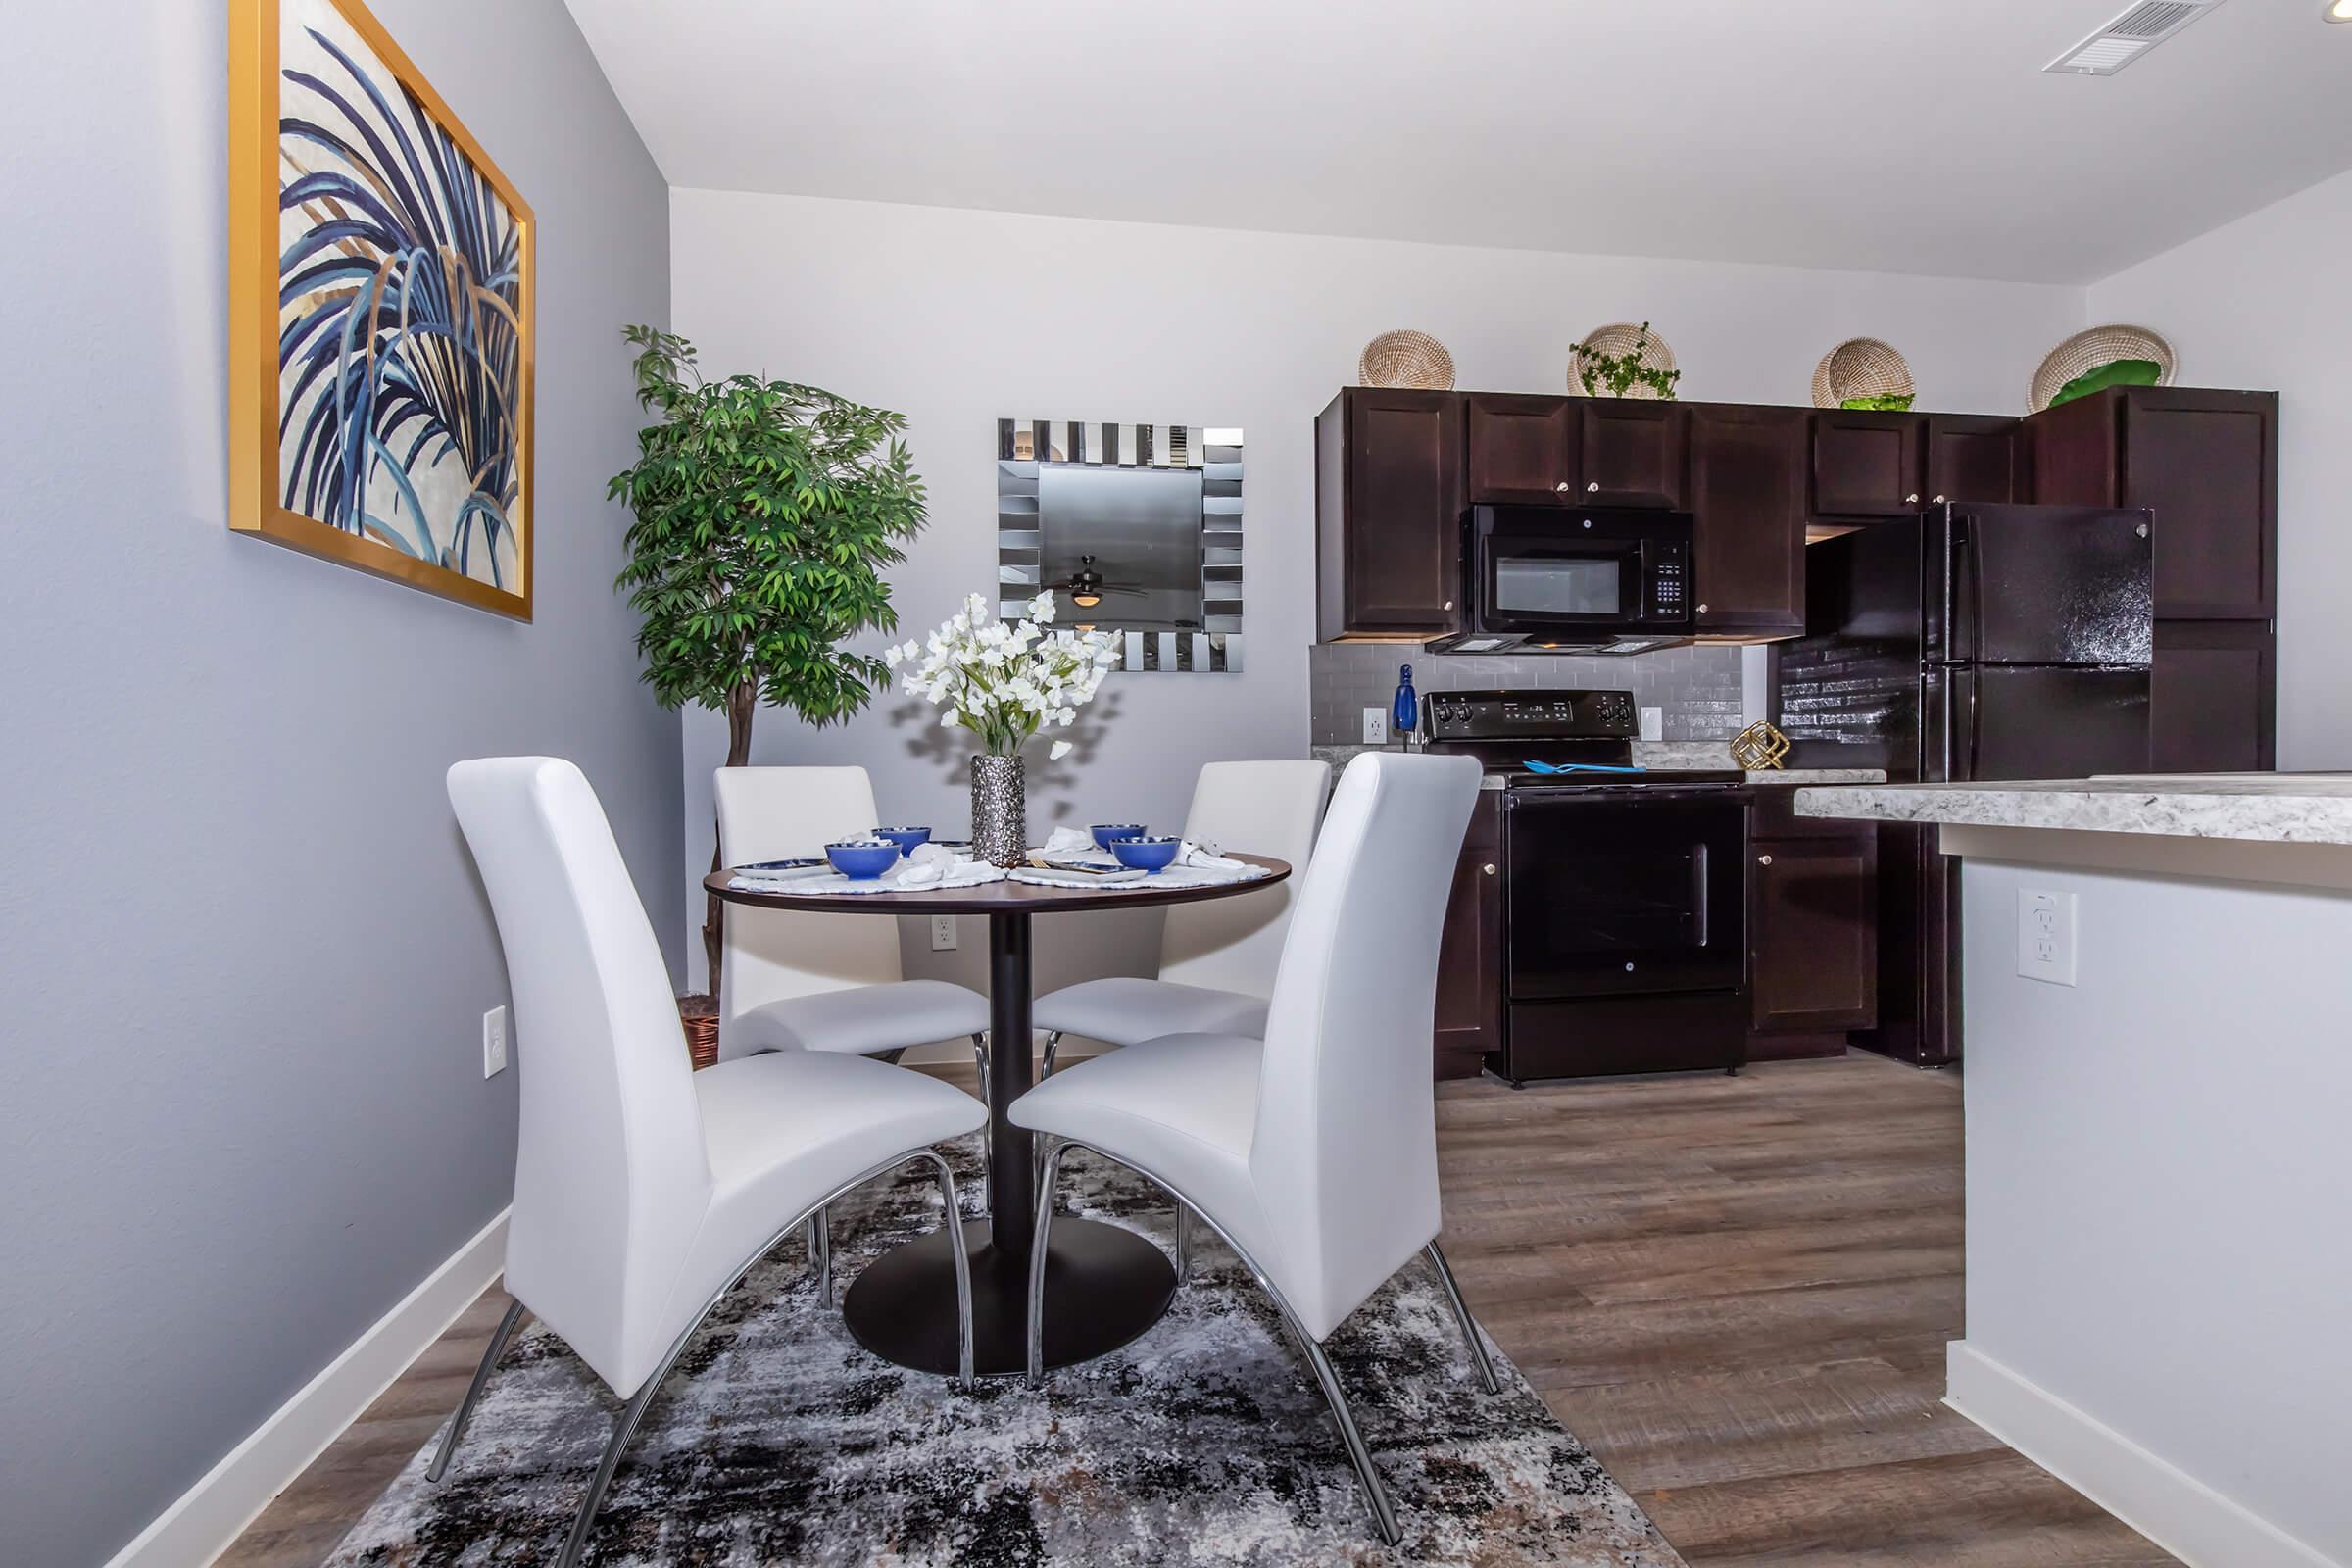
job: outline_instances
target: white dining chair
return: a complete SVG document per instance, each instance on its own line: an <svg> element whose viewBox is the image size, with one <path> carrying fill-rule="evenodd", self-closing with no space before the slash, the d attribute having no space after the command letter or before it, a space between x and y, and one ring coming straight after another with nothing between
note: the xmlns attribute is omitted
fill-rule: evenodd
<svg viewBox="0 0 2352 1568"><path fill-rule="evenodd" d="M856 1054L790 1050L691 1069L666 965L594 793L575 765L554 758L522 757L461 761L448 771L448 792L488 895L507 961L517 1034L519 1128L504 1279L513 1299L426 1473L439 1481L523 1310L529 1309L626 1403L559 1558L564 1568L576 1563L620 1458L659 1385L709 1312L760 1258L833 1198L910 1161L928 1161L940 1180L957 1288L960 1382L972 1383L970 1287L954 1177L933 1145L971 1133L987 1120L980 1102L943 1081Z"/></svg>
<svg viewBox="0 0 2352 1568"><path fill-rule="evenodd" d="M1088 1149L1169 1189L1233 1248L1301 1346L1365 1491L1383 1541L1399 1541L1395 1513L1322 1344L1336 1327L1416 1253L1426 1255L1444 1289L1486 1390L1497 1390L1491 1359L1437 1243L1441 1222L1430 1049L1439 942L1447 894L1482 770L1469 757L1363 755L1345 770L1297 899L1262 1039L1236 1033L1183 1034L1075 1063L1030 1090L1011 1106L1012 1121L1055 1141L1039 1184L1036 1257L1045 1257L1059 1163L1072 1149ZM1043 1272L1033 1267L1028 1307L1028 1373L1042 1378Z"/></svg>
<svg viewBox="0 0 2352 1568"><path fill-rule="evenodd" d="M801 1049L871 1054L968 1036L985 1074L988 1000L969 988L943 981L904 979L896 918L871 915L855 918L737 906L727 908L719 984L719 1057L721 1061L767 1051ZM822 858L825 844L869 834L878 821L867 772L859 766L747 766L716 769L714 783L722 861L728 866L794 858Z"/></svg>
<svg viewBox="0 0 2352 1568"><path fill-rule="evenodd" d="M1051 1077L1065 1034L1123 1048L1170 1034L1204 1032L1261 1035L1296 896L1296 881L1287 881L1256 895L1172 906L1165 914L1157 978L1104 977L1066 987L1037 999L1032 1015L1036 1027L1048 1031L1041 1075ZM1330 764L1313 760L1217 761L1200 767L1184 832L1187 840L1278 858L1299 867L1307 862L1331 784Z"/></svg>

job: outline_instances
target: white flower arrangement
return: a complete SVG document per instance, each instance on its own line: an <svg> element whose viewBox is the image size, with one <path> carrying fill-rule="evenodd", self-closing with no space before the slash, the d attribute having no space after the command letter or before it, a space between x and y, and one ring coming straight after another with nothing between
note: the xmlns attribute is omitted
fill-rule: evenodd
<svg viewBox="0 0 2352 1568"><path fill-rule="evenodd" d="M1052 628L1056 610L1051 589L1033 598L1020 621L1004 621L993 615L984 597L975 593L920 645L912 641L886 649L882 658L899 672L902 688L942 708L942 727L964 727L978 735L989 755L1010 757L1044 728L1071 726L1080 707L1091 701L1118 654L1109 634ZM1055 739L1049 754L1056 760L1073 750L1070 741Z"/></svg>

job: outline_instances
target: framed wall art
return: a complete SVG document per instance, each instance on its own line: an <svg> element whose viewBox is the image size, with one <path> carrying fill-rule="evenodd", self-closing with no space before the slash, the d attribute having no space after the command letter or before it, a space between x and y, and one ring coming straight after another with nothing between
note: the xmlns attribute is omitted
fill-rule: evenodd
<svg viewBox="0 0 2352 1568"><path fill-rule="evenodd" d="M526 621L531 615L534 220L530 207L359 0L232 0L230 11L230 527Z"/></svg>

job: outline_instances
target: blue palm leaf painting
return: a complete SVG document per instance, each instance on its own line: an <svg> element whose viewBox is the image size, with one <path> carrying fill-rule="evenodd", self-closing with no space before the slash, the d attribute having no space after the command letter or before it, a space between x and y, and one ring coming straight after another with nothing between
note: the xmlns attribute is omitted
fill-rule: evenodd
<svg viewBox="0 0 2352 1568"><path fill-rule="evenodd" d="M524 239L521 219L427 109L325 3L291 0L279 39L278 503L291 512L442 568L512 592L521 576L524 423Z"/></svg>

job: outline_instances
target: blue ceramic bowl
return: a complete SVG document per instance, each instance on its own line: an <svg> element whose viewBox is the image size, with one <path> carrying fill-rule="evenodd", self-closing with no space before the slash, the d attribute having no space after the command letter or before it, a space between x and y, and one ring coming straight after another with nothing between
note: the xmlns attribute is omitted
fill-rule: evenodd
<svg viewBox="0 0 2352 1568"><path fill-rule="evenodd" d="M1123 866L1155 874L1174 861L1181 846L1179 838L1168 836L1139 836L1114 839L1107 847Z"/></svg>
<svg viewBox="0 0 2352 1568"><path fill-rule="evenodd" d="M901 855L899 845L887 839L869 838L826 845L826 858L837 872L853 880L869 880L877 878L897 862Z"/></svg>
<svg viewBox="0 0 2352 1568"><path fill-rule="evenodd" d="M1143 824L1097 824L1090 829L1098 848L1108 850L1117 841L1145 836L1147 830Z"/></svg>
<svg viewBox="0 0 2352 1568"><path fill-rule="evenodd" d="M927 827L876 827L869 837L887 840L897 845L903 855L911 855L912 850L930 841L931 830Z"/></svg>

